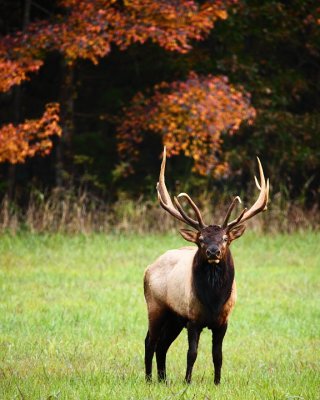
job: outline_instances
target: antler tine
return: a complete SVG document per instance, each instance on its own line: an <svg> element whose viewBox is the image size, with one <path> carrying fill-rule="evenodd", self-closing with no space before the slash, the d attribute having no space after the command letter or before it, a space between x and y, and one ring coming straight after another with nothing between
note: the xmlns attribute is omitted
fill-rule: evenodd
<svg viewBox="0 0 320 400"><path fill-rule="evenodd" d="M185 221L181 215L177 211L174 207L171 207L164 202L161 196L159 188L159 182L156 187L158 192L158 199L162 208L168 212L174 217L178 219L183 222L185 222Z"/></svg>
<svg viewBox="0 0 320 400"><path fill-rule="evenodd" d="M267 180L266 196L266 203L265 207L263 211L267 210L267 205L269 201L269 177Z"/></svg>
<svg viewBox="0 0 320 400"><path fill-rule="evenodd" d="M166 147L164 147L163 155L163 159L162 161L160 170L159 181L156 186L158 194L158 199L162 207L174 217L179 220L189 225L198 230L202 228L201 224L188 216L183 210L180 204L176 198L175 203L178 209L175 208L173 204L165 184L165 177L164 177L166 161Z"/></svg>
<svg viewBox="0 0 320 400"><path fill-rule="evenodd" d="M266 183L267 189L266 188L267 195L267 199L266 206L264 210L268 209L267 208L267 204L269 200L269 177L267 180L267 185ZM259 183L256 177L256 176L254 177L256 185L259 190L261 190L260 184Z"/></svg>
<svg viewBox="0 0 320 400"><path fill-rule="evenodd" d="M254 176L255 182L256 185L259 190L261 191L261 187L258 181L256 176Z"/></svg>
<svg viewBox="0 0 320 400"><path fill-rule="evenodd" d="M180 214L174 207L167 189L165 184L165 180L164 176L166 161L166 147L164 147L163 156L163 157L160 170L159 181L156 186L158 195L158 199L162 208L163 208L173 216L179 220L183 222L185 222L183 218Z"/></svg>
<svg viewBox="0 0 320 400"><path fill-rule="evenodd" d="M241 200L239 196L236 196L233 200L228 209L226 215L222 224L221 227L224 228L227 226L228 222L228 221L233 210L235 206L237 201L241 204Z"/></svg>
<svg viewBox="0 0 320 400"><path fill-rule="evenodd" d="M165 177L164 177L166 162L166 147L164 147L163 153L163 157L160 170L159 181L157 184L158 195L159 194L162 200L163 197L164 199L165 204L168 204L168 206L173 206L171 199L166 187L165 182Z"/></svg>
<svg viewBox="0 0 320 400"><path fill-rule="evenodd" d="M264 173L259 157L257 157L258 165L259 166L260 182L259 187L260 185L260 192L258 198L254 204L244 215L241 221L242 222L243 222L251 218L255 215L262 211L264 211L267 209L267 205L269 197L269 179L268 179L266 184Z"/></svg>
<svg viewBox="0 0 320 400"><path fill-rule="evenodd" d="M197 229L199 228L199 223L187 215L183 209L177 198L177 197L174 196L174 202L179 211L181 215L189 224Z"/></svg>
<svg viewBox="0 0 320 400"><path fill-rule="evenodd" d="M255 176L255 181L256 185L260 191L258 198L251 208L242 213L241 219L239 215L239 217L231 222L229 222L227 226L229 230L251 218L257 214L267 209L267 205L269 198L269 178L266 183L264 175L263 169L259 158L257 157L258 164L259 168L260 180L260 184Z"/></svg>
<svg viewBox="0 0 320 400"><path fill-rule="evenodd" d="M235 220L231 222L227 225L230 230L230 227L233 227L237 225L241 222L242 222L242 218L243 216L247 210L247 208L244 208L239 215Z"/></svg>
<svg viewBox="0 0 320 400"><path fill-rule="evenodd" d="M207 226L203 221L201 213L199 209L191 198L187 193L181 193L176 197L180 198L182 197L186 198L189 203L193 209L196 215L200 228L203 228Z"/></svg>

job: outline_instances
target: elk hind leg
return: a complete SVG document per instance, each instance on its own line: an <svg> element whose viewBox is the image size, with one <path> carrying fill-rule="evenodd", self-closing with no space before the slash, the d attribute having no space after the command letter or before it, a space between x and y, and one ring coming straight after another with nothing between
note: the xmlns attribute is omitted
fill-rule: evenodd
<svg viewBox="0 0 320 400"><path fill-rule="evenodd" d="M178 316L172 313L168 317L161 333L161 336L157 344L156 349L156 355L158 374L158 381L166 381L166 355L168 350L170 346L180 333L184 326L184 320Z"/></svg>
<svg viewBox="0 0 320 400"><path fill-rule="evenodd" d="M152 377L152 363L153 357L158 341L160 337L162 328L165 321L165 312L161 310L157 310L156 312L149 313L149 328L145 340L145 376L147 381L151 381Z"/></svg>

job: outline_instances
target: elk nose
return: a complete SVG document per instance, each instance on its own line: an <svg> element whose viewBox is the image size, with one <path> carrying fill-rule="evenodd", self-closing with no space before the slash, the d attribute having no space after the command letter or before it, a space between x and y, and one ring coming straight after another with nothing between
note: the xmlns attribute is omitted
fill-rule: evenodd
<svg viewBox="0 0 320 400"><path fill-rule="evenodd" d="M221 255L221 252L218 248L215 252L215 256L218 257L222 256Z"/></svg>
<svg viewBox="0 0 320 400"><path fill-rule="evenodd" d="M216 257L220 257L221 255L221 251L217 248L211 248L210 250L210 248L206 250L206 254L209 258L214 256Z"/></svg>

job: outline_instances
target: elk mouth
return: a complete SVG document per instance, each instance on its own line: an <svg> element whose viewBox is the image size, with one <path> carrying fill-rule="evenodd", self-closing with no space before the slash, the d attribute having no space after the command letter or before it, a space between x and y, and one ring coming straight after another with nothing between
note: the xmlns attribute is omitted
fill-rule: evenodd
<svg viewBox="0 0 320 400"><path fill-rule="evenodd" d="M206 253L208 262L211 264L216 264L220 263L222 256L221 250L219 249L217 249L214 251L207 249Z"/></svg>
<svg viewBox="0 0 320 400"><path fill-rule="evenodd" d="M220 263L221 259L220 261L220 258L215 257L213 258L208 258L208 262L211 264L217 263L216 264Z"/></svg>

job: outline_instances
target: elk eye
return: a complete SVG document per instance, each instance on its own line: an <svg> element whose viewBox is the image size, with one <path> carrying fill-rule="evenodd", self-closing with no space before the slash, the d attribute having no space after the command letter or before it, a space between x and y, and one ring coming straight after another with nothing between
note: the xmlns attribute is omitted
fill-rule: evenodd
<svg viewBox="0 0 320 400"><path fill-rule="evenodd" d="M223 236L223 241L226 242L228 241L228 237L226 235L224 238Z"/></svg>

